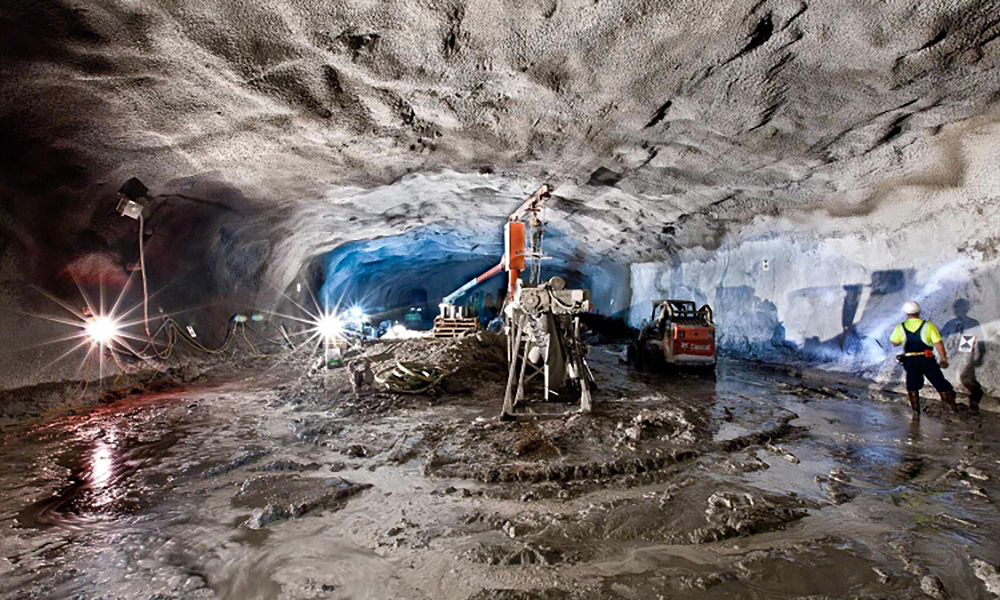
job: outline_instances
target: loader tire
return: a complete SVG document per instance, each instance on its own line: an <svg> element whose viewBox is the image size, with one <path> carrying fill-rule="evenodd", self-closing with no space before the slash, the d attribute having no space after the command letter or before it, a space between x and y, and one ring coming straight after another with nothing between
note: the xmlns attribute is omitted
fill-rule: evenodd
<svg viewBox="0 0 1000 600"><path fill-rule="evenodd" d="M626 351L626 362L629 367L636 368L640 368L640 352L638 344L635 341L628 344Z"/></svg>

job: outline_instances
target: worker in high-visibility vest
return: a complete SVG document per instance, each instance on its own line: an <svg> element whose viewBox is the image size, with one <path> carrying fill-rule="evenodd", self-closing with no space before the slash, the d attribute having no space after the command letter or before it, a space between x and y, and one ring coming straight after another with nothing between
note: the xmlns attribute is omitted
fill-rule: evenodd
<svg viewBox="0 0 1000 600"><path fill-rule="evenodd" d="M933 323L920 319L921 307L914 300L904 303L903 311L907 316L906 320L898 325L890 336L890 342L895 346L903 345L904 352L899 358L906 372L906 384L910 406L916 414L920 412L919 391L923 386L925 376L940 394L942 402L952 410L956 409L955 394L953 386L946 380L941 369L948 367L946 352L938 329ZM934 358L935 348L940 358L940 363Z"/></svg>

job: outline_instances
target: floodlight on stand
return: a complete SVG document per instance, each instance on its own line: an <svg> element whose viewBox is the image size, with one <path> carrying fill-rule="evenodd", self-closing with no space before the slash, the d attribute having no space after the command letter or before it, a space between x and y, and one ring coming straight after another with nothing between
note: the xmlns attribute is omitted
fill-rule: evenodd
<svg viewBox="0 0 1000 600"><path fill-rule="evenodd" d="M103 346L109 345L120 333L120 326L113 318L106 316L93 316L85 323L84 328L86 333L94 343Z"/></svg>
<svg viewBox="0 0 1000 600"><path fill-rule="evenodd" d="M148 188L139 180L133 177L126 181L118 191L120 199L116 209L119 214L137 220L141 217L146 207L148 191Z"/></svg>
<svg viewBox="0 0 1000 600"><path fill-rule="evenodd" d="M126 217L137 220L142 215L143 209L142 205L123 197L120 201L116 209L119 214Z"/></svg>
<svg viewBox="0 0 1000 600"><path fill-rule="evenodd" d="M316 330L319 335L324 341L329 342L337 339L343 335L343 324L340 318L332 314L327 314L320 317L316 323Z"/></svg>

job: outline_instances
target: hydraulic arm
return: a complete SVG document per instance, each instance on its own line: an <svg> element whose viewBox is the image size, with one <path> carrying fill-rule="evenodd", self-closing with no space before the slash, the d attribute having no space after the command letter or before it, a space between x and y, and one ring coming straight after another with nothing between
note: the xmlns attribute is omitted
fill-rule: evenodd
<svg viewBox="0 0 1000 600"><path fill-rule="evenodd" d="M530 214L534 226L539 223L537 216L543 206L546 199L550 197L550 190L548 186L543 184L540 188L509 216L504 228L504 254L500 263L487 271L466 283L443 299L443 304L451 305L462 295L477 285L486 281L504 270L508 271L508 300L512 299L516 289L516 285L525 267L525 246L526 240L524 218Z"/></svg>

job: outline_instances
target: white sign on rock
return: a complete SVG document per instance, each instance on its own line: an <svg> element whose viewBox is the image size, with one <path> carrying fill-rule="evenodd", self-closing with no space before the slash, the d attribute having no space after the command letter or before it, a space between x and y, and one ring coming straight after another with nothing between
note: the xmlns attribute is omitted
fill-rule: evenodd
<svg viewBox="0 0 1000 600"><path fill-rule="evenodd" d="M958 350L964 353L972 353L974 350L976 340L975 336L969 335L962 335L961 338Z"/></svg>

